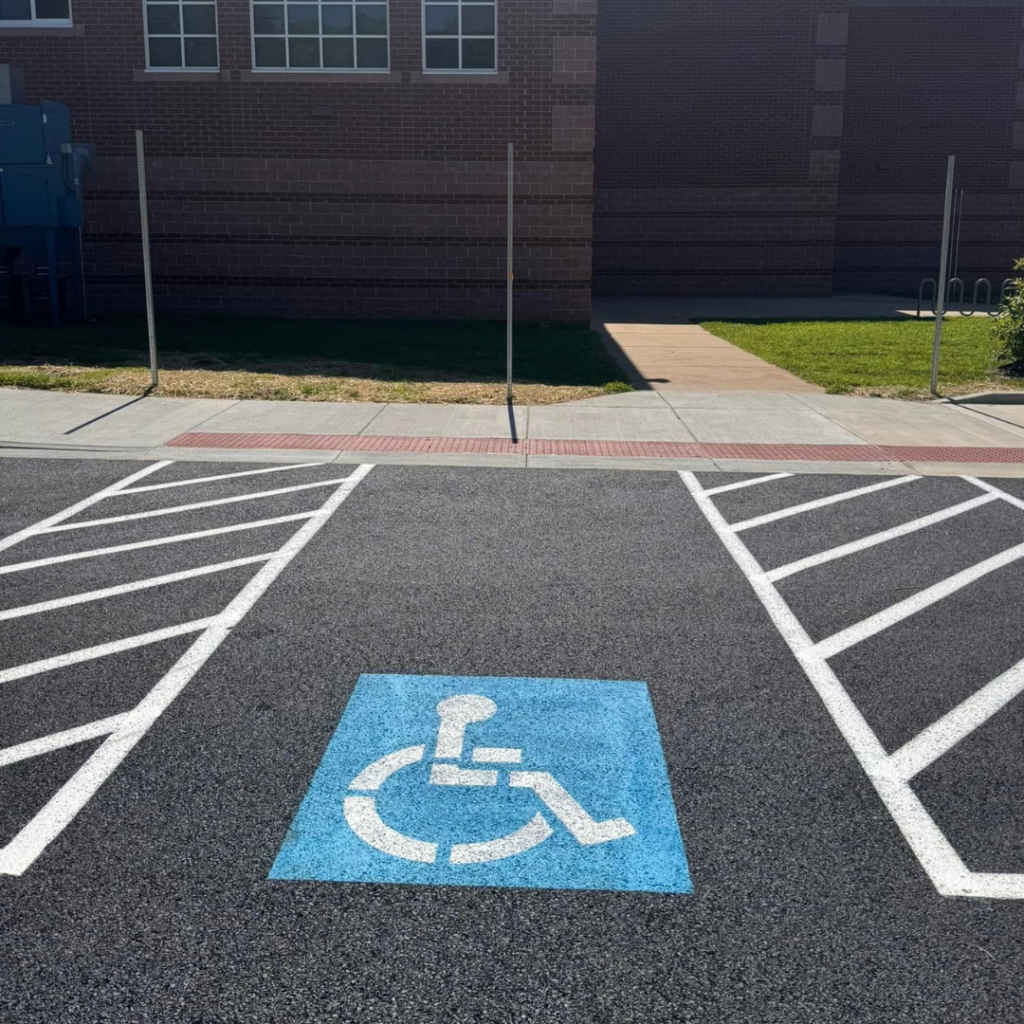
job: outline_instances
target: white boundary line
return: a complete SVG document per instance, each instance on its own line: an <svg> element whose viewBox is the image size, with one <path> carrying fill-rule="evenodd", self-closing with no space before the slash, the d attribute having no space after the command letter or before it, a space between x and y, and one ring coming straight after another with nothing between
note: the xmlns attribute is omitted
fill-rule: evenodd
<svg viewBox="0 0 1024 1024"><path fill-rule="evenodd" d="M121 723L36 815L0 852L0 874L22 875L88 802L104 782L117 768L151 727L292 560L320 530L373 467L365 464L358 467L332 494L316 513L286 542L200 635L175 664L133 710L126 713Z"/></svg>
<svg viewBox="0 0 1024 1024"><path fill-rule="evenodd" d="M828 659L940 601L988 574L1024 557L1024 542L985 560L905 599L820 641L815 647L821 656Z"/></svg>
<svg viewBox="0 0 1024 1024"><path fill-rule="evenodd" d="M974 477L964 476L964 480L1000 498L1010 504L1024 511L1024 500L1009 493L997 487L986 481Z"/></svg>
<svg viewBox="0 0 1024 1024"><path fill-rule="evenodd" d="M83 559L182 542L235 532L244 531L308 519L317 514L314 510L306 512L183 534L77 552L6 565L0 565L0 575L28 570Z"/></svg>
<svg viewBox="0 0 1024 1024"><path fill-rule="evenodd" d="M175 583L206 575L267 561L275 554L270 552L207 565L109 587L0 611L0 622L46 612L66 607L105 599L147 589Z"/></svg>
<svg viewBox="0 0 1024 1024"><path fill-rule="evenodd" d="M733 532L739 532L771 523L786 518L825 507L872 493L919 480L920 476L904 476L832 495L783 509L747 520L730 526Z"/></svg>
<svg viewBox="0 0 1024 1024"><path fill-rule="evenodd" d="M713 495L734 491L793 476L793 474L783 472L752 478L745 479L729 484L715 487L705 491L706 494Z"/></svg>
<svg viewBox="0 0 1024 1024"><path fill-rule="evenodd" d="M703 490L695 474L681 470L680 477L713 530L744 575L803 670L929 878L941 895L1015 899L1024 899L1024 874L978 874L969 870L908 784L894 773L889 756L839 680L774 585L767 578L760 565Z"/></svg>
<svg viewBox="0 0 1024 1024"><path fill-rule="evenodd" d="M331 479L265 491L234 496L122 515L55 525L36 531L42 533L51 533L164 516L187 511L244 502L317 488L343 484L350 478Z"/></svg>
<svg viewBox="0 0 1024 1024"><path fill-rule="evenodd" d="M324 466L323 461L314 463L285 465L204 477L178 480L152 485L123 489L116 493L122 494L134 494L174 488L251 476Z"/></svg>
<svg viewBox="0 0 1024 1024"><path fill-rule="evenodd" d="M998 495L982 495L901 525L801 559L767 572L766 576L769 581L775 582L800 572L912 533L931 526L997 500Z"/></svg>
<svg viewBox="0 0 1024 1024"><path fill-rule="evenodd" d="M0 551L6 550L31 536L48 531L52 527L68 518L117 493L125 486L171 464L170 459L153 463L113 484L101 490L56 514L44 519L9 536L0 541Z"/></svg>

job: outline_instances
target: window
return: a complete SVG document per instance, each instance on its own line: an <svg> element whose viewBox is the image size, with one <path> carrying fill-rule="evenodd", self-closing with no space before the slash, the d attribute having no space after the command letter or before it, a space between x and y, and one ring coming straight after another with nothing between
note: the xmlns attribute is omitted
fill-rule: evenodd
<svg viewBox="0 0 1024 1024"><path fill-rule="evenodd" d="M147 68L155 70L218 70L217 13L215 0L145 0L147 47Z"/></svg>
<svg viewBox="0 0 1024 1024"><path fill-rule="evenodd" d="M71 25L70 0L0 0L0 27L19 26L50 26L59 27Z"/></svg>
<svg viewBox="0 0 1024 1024"><path fill-rule="evenodd" d="M497 67L496 50L496 0L449 0L442 2L435 0L424 0L424 67L426 71L477 72L495 71Z"/></svg>
<svg viewBox="0 0 1024 1024"><path fill-rule="evenodd" d="M263 70L387 71L389 67L388 6L386 2L338 2L334 0L286 0L279 2L252 1L254 69Z"/></svg>

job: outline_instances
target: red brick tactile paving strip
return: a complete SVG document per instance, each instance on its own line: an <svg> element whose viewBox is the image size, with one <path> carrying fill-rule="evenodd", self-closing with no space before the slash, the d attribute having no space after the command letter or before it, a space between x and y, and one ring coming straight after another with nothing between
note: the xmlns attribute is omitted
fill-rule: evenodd
<svg viewBox="0 0 1024 1024"><path fill-rule="evenodd" d="M586 440L528 439L515 443L506 438L410 437L353 435L191 432L180 435L167 442L168 447L236 449L328 450L333 451L432 453L443 454L556 455L594 457L753 460L757 461L922 462L1024 464L1024 448L899 446L885 446L866 444L824 445Z"/></svg>

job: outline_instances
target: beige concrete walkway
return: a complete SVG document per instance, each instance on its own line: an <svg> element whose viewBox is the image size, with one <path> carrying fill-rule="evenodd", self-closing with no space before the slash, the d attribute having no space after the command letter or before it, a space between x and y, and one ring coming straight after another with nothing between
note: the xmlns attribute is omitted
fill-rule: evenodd
<svg viewBox="0 0 1024 1024"><path fill-rule="evenodd" d="M823 393L823 389L744 351L673 312L679 304L676 300L646 299L594 299L592 325L604 334L613 351L637 387L654 390L721 393L727 391L803 393Z"/></svg>

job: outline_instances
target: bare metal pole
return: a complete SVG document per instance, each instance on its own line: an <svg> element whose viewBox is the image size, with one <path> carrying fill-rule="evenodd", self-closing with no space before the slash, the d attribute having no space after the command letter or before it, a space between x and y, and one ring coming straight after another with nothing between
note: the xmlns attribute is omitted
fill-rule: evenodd
<svg viewBox="0 0 1024 1024"><path fill-rule="evenodd" d="M508 146L508 168L507 173L508 183L507 218L507 263L506 328L507 362L506 370L507 380L507 400L510 404L513 400L512 382L513 374L513 285L514 281L513 264L513 222L514 200L514 144L510 142Z"/></svg>
<svg viewBox="0 0 1024 1024"><path fill-rule="evenodd" d="M944 212L943 231L937 292L931 385L931 393L938 396L938 376L941 342L946 300L950 234L955 171L955 157L951 155L948 159Z"/></svg>
<svg viewBox="0 0 1024 1024"><path fill-rule="evenodd" d="M143 132L137 129L136 137L137 158L143 262L148 335L151 375L151 388L156 388L158 384L157 352L151 262L147 189Z"/></svg>

